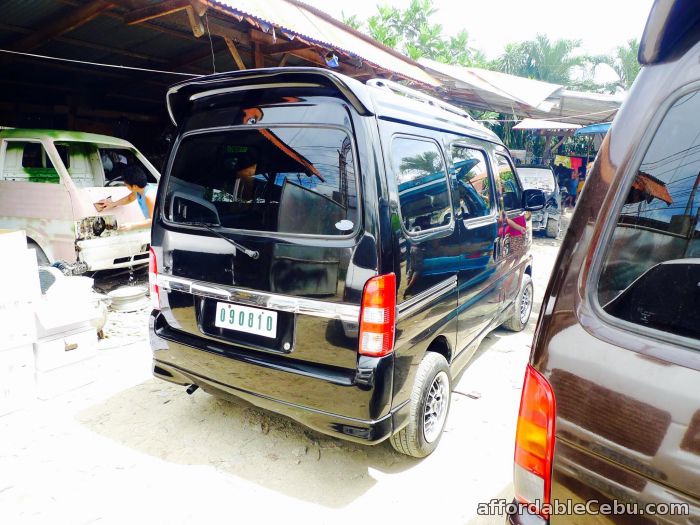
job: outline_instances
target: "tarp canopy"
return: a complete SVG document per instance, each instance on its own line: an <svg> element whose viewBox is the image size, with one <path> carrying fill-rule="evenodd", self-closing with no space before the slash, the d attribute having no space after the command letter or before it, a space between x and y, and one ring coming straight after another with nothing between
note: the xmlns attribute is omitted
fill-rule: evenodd
<svg viewBox="0 0 700 525"><path fill-rule="evenodd" d="M581 125L564 122L560 122L537 119L524 119L513 127L514 130L550 130L554 131L563 130L567 131L580 129Z"/></svg>
<svg viewBox="0 0 700 525"><path fill-rule="evenodd" d="M488 70L443 64L432 60L420 59L419 63L444 85L444 96L454 103L477 109L488 110L523 118L534 118L564 121L583 125L611 121L625 97L625 93L612 95L568 90L559 85Z"/></svg>
<svg viewBox="0 0 700 525"><path fill-rule="evenodd" d="M563 87L561 86L487 70L450 65L423 58L418 62L440 80L448 91L448 96L454 100L475 108L500 112L508 114L528 115L538 109L544 113L552 107L545 100Z"/></svg>
<svg viewBox="0 0 700 525"><path fill-rule="evenodd" d="M595 124L583 127L579 129L575 132L575 135L585 135L602 134L606 134L611 126L610 121L605 123Z"/></svg>

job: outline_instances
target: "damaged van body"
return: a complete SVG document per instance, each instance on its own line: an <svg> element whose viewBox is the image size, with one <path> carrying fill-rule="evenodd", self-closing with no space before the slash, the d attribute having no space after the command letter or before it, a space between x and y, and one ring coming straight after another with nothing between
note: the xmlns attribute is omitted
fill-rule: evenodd
<svg viewBox="0 0 700 525"><path fill-rule="evenodd" d="M170 88L167 107L179 130L158 194L152 227L151 296L154 302L150 333L155 377L220 396L235 396L290 417L321 432L370 445L389 438L397 451L420 458L432 452L439 442L449 408L452 378L467 364L486 333L500 325L521 331L529 319L532 303L530 242L526 211L543 208L545 201L541 190L523 191L509 153L496 136L458 109L416 91L379 79L363 84L351 78L316 68L279 68L240 71L196 79Z"/></svg>
<svg viewBox="0 0 700 525"><path fill-rule="evenodd" d="M94 203L101 199L110 197L115 201L127 195L129 191L120 180L119 171L125 166L136 163L144 170L150 183L157 183L160 174L143 155L129 142L112 137L88 133L51 130L0 129L0 228L26 231L29 246L35 248L39 262L43 264L61 262L63 267L75 274L91 271L121 268L146 264L150 245L150 232L146 229L123 232L118 230L119 224L144 220L137 202L100 212L96 210Z"/></svg>

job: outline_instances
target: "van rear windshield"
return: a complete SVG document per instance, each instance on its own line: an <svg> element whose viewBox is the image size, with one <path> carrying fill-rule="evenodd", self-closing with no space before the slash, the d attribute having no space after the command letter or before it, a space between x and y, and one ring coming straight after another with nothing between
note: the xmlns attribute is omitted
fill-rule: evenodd
<svg viewBox="0 0 700 525"><path fill-rule="evenodd" d="M306 127L278 127L208 132L187 137L181 142L174 159L166 190L165 215L171 221L177 223L203 223L241 230L314 235L346 235L355 229L357 222L357 192L355 166L350 138L344 131L332 128Z"/></svg>

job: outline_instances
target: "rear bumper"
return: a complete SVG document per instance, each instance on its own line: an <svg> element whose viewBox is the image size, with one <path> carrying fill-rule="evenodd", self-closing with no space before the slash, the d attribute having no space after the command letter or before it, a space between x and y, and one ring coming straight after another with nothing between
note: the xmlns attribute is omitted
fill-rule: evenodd
<svg viewBox="0 0 700 525"><path fill-rule="evenodd" d="M76 246L78 260L85 263L90 271L124 268L148 263L148 249L150 241L150 230L142 230L140 231L128 232L102 237L77 241Z"/></svg>
<svg viewBox="0 0 700 525"><path fill-rule="evenodd" d="M357 380L352 376L311 364L302 366L287 359L261 358L242 351L240 356L218 355L212 347L204 348L191 344L193 338L164 326L162 316L155 311L150 317L150 336L153 353L153 372L155 377L180 385L194 384L215 396L240 398L254 405L289 417L321 433L364 444L376 444L386 439L408 420L410 407L407 402L377 418L365 418L339 413L343 408L349 409L349 404L364 404L366 413L376 397L381 397L384 390L390 388L383 379L391 370L380 371L383 365L379 362L372 381ZM215 369L218 375L216 379L202 372ZM354 413L359 409L353 406Z"/></svg>

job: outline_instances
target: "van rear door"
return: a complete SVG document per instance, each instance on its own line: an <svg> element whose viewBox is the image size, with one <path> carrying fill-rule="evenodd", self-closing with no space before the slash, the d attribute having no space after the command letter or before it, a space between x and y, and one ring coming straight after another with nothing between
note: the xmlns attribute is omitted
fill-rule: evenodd
<svg viewBox="0 0 700 525"><path fill-rule="evenodd" d="M357 362L357 325L362 288L367 277L376 274L376 245L363 227L356 139L352 127L352 110L339 98L301 95L302 88L263 89L197 98L172 154L168 173L158 192L158 216L153 228L153 242L161 258L165 283L163 313L168 323L182 332L227 347L263 352L354 370Z"/></svg>

